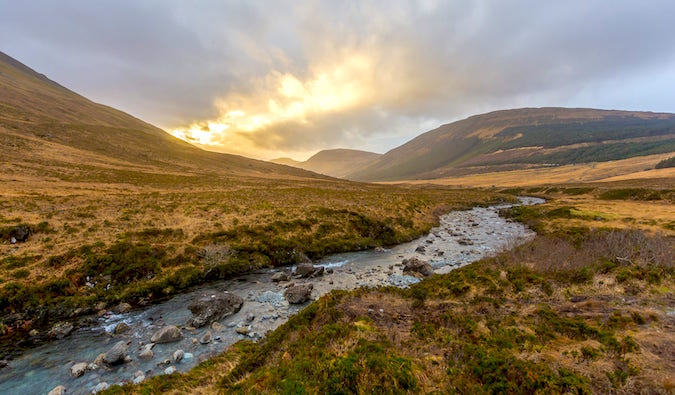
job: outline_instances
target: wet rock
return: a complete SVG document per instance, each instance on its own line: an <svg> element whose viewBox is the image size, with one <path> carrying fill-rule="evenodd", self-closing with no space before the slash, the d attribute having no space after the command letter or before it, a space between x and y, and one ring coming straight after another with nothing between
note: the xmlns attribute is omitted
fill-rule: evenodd
<svg viewBox="0 0 675 395"><path fill-rule="evenodd" d="M101 366L104 362L106 354L104 353L100 353L95 359L93 363L99 366Z"/></svg>
<svg viewBox="0 0 675 395"><path fill-rule="evenodd" d="M314 272L314 273L310 275L310 278L313 278L318 277L324 275L324 270L325 270L323 266L318 266Z"/></svg>
<svg viewBox="0 0 675 395"><path fill-rule="evenodd" d="M127 343L124 341L119 341L109 350L105 354L105 356L102 361L110 365L115 365L124 363L125 359L128 349Z"/></svg>
<svg viewBox="0 0 675 395"><path fill-rule="evenodd" d="M165 366L170 364L171 363L170 359L165 359L157 363L157 366Z"/></svg>
<svg viewBox="0 0 675 395"><path fill-rule="evenodd" d="M314 274L317 269L310 263L301 263L303 264L298 264L294 273L302 278L304 278L309 277Z"/></svg>
<svg viewBox="0 0 675 395"><path fill-rule="evenodd" d="M100 382L102 383L97 384L94 389L93 392L96 393L104 391L108 389L109 388L109 384L105 382Z"/></svg>
<svg viewBox="0 0 675 395"><path fill-rule="evenodd" d="M242 327L237 327L235 331L236 331L236 333L243 335L247 335L249 332L249 328L245 326L240 326Z"/></svg>
<svg viewBox="0 0 675 395"><path fill-rule="evenodd" d="M154 354L152 350L148 348L144 348L139 352L138 357L143 360L148 360L153 359L154 355Z"/></svg>
<svg viewBox="0 0 675 395"><path fill-rule="evenodd" d="M423 246L422 245L418 246L415 250L415 252L423 254L426 252L426 248Z"/></svg>
<svg viewBox="0 0 675 395"><path fill-rule="evenodd" d="M145 374L141 371L137 371L136 373L135 371L133 382L135 384L139 384L145 380Z"/></svg>
<svg viewBox="0 0 675 395"><path fill-rule="evenodd" d="M226 292L214 293L203 294L188 305L188 309L192 312L193 316L188 322L189 325L199 328L238 312L241 308L244 302L242 298L236 295Z"/></svg>
<svg viewBox="0 0 675 395"><path fill-rule="evenodd" d="M151 342L156 343L169 343L178 341L183 339L183 335L179 328L173 325L169 325L160 329L151 336Z"/></svg>
<svg viewBox="0 0 675 395"><path fill-rule="evenodd" d="M49 395L65 395L66 393L66 389L63 385L59 385L51 390L48 394Z"/></svg>
<svg viewBox="0 0 675 395"><path fill-rule="evenodd" d="M87 365L87 370L92 371L99 369L100 365L93 363L91 363Z"/></svg>
<svg viewBox="0 0 675 395"><path fill-rule="evenodd" d="M132 307L130 304L123 302L120 303L120 304L116 306L114 310L119 314L125 314L131 311Z"/></svg>
<svg viewBox="0 0 675 395"><path fill-rule="evenodd" d="M256 316L251 313L249 313L246 318L246 322L247 322L251 323L250 322L254 321L255 317Z"/></svg>
<svg viewBox="0 0 675 395"><path fill-rule="evenodd" d="M334 269L330 268L328 268L327 270L326 268L326 273L328 274L332 274L334 273Z"/></svg>
<svg viewBox="0 0 675 395"><path fill-rule="evenodd" d="M164 374L168 375L172 374L176 372L176 368L173 366L169 366L171 367L167 367L164 371Z"/></svg>
<svg viewBox="0 0 675 395"><path fill-rule="evenodd" d="M126 332L130 330L131 328L129 325L124 322L119 322L121 323L117 324L114 330L114 333L118 335Z"/></svg>
<svg viewBox="0 0 675 395"><path fill-rule="evenodd" d="M304 284L302 285L297 285L289 288L284 291L284 296L289 303L294 304L300 304L304 303L310 299L311 293L313 288L313 284Z"/></svg>
<svg viewBox="0 0 675 395"><path fill-rule="evenodd" d="M174 363L177 363L181 361L184 357L184 351L179 349L180 350L176 350L172 355L172 359Z"/></svg>
<svg viewBox="0 0 675 395"><path fill-rule="evenodd" d="M415 276L416 275L420 275L426 277L430 276L434 274L433 268L429 264L428 262L415 258L409 259L404 259L402 263L403 263L403 273Z"/></svg>
<svg viewBox="0 0 675 395"><path fill-rule="evenodd" d="M462 238L457 241L459 245L473 245L474 243L473 241L467 238Z"/></svg>
<svg viewBox="0 0 675 395"><path fill-rule="evenodd" d="M10 230L10 238L13 238L15 241L11 244L15 244L17 242L26 242L31 232L30 228L28 226L24 225L19 225Z"/></svg>
<svg viewBox="0 0 675 395"><path fill-rule="evenodd" d="M288 281L290 280L290 276L285 272L278 272L274 274L271 279L272 282L279 282Z"/></svg>
<svg viewBox="0 0 675 395"><path fill-rule="evenodd" d="M199 343L204 345L210 343L212 339L212 335L210 331L208 331L199 339Z"/></svg>
<svg viewBox="0 0 675 395"><path fill-rule="evenodd" d="M215 331L222 331L224 328L223 324L222 324L218 322L213 322L211 326L211 328Z"/></svg>
<svg viewBox="0 0 675 395"><path fill-rule="evenodd" d="M72 323L68 322L58 322L52 326L48 333L49 337L55 338L60 340L67 336L73 331L74 327Z"/></svg>
<svg viewBox="0 0 675 395"><path fill-rule="evenodd" d="M82 363L77 363L73 365L70 369L70 373L73 378L81 377L86 372L88 363L84 362L80 362Z"/></svg>

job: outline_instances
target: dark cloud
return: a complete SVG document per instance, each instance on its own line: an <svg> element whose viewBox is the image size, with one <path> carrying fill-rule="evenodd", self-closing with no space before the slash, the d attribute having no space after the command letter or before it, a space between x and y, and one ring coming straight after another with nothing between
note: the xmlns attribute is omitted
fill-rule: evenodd
<svg viewBox="0 0 675 395"><path fill-rule="evenodd" d="M255 156L270 157L284 153L303 155L322 148L342 146L384 151L440 123L493 109L551 105L674 111L675 91L670 89L675 81L675 4L671 1L578 1L556 2L528 1L333 1L281 2L156 0L152 1L20 1L0 0L0 49L86 96L122 109L168 129L219 120L238 105L248 113L259 114L270 121L252 131L233 127L209 140L227 145L210 149L233 150ZM301 100L302 115L270 114L268 99L286 103L277 91L284 75L294 76L308 95L326 95L326 85L339 88L353 81L364 89L344 89L345 104L325 109L323 100ZM368 58L363 67L350 68L351 59ZM321 85L326 74L331 84Z"/></svg>

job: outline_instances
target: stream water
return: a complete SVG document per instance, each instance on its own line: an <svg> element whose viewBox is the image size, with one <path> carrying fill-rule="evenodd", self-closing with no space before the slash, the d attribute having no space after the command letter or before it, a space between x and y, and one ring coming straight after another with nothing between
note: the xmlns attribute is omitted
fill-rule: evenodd
<svg viewBox="0 0 675 395"><path fill-rule="evenodd" d="M98 318L98 324L92 327L78 329L65 339L53 341L27 351L0 371L0 394L46 394L58 385L63 385L69 394L90 394L100 383L115 384L133 381L135 372L141 371L147 377L164 373L166 367L173 366L178 371L187 371L201 361L222 351L230 345L246 337L257 339L285 322L289 317L302 309L305 305L289 305L282 294L288 282L275 283L270 280L277 270L270 269L241 276L236 279L208 284L159 304L120 315L109 314ZM292 279L295 284L310 283L314 286L312 296L316 298L335 289L349 290L364 286L373 287L390 285L406 287L420 280L402 273L401 261L406 258L416 257L429 262L437 273L443 273L523 243L534 237L534 233L522 225L499 217L498 210L509 205L501 205L462 211L455 211L441 217L440 224L426 236L391 248L333 255L314 264L333 269L333 273L310 279ZM204 291L225 291L240 295L245 301L241 310L212 326L198 329L185 328L185 323L192 316L186 305ZM91 363L99 354L107 351L121 339L129 343L130 362L114 367L102 366L77 378L71 377L70 368L77 362ZM154 358L143 361L138 355L143 345L149 343L151 334L165 325L178 325L185 337L179 342L155 345L152 349ZM184 350L185 356L180 362L163 364L177 349ZM113 335L114 329L121 321L127 323L132 329L122 335ZM209 330L214 340L207 344L201 344L195 339L199 339ZM542 199L523 197L520 202L526 205L543 203ZM236 328L246 326L248 335L237 334Z"/></svg>

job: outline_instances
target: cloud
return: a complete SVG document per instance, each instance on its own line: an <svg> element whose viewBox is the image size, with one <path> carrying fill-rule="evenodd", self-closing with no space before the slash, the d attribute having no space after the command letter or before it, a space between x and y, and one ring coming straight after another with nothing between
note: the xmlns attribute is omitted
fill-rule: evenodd
<svg viewBox="0 0 675 395"><path fill-rule="evenodd" d="M524 0L454 2L434 1L255 2L219 1L186 2L177 0L137 2L128 0L109 3L78 1L7 2L0 17L0 49L83 94L130 112L196 144L211 149L257 157L294 156L301 159L323 148L350 147L383 152L438 124L489 110L527 106L583 106L673 111L675 91L663 89L675 79L675 29L670 18L675 12L675 2L658 0L646 2L616 0L610 5L602 2L572 1L555 3Z"/></svg>

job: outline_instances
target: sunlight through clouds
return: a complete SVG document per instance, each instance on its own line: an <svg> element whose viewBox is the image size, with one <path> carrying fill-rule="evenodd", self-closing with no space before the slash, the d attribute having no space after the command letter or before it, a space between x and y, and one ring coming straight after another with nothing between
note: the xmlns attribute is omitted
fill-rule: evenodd
<svg viewBox="0 0 675 395"><path fill-rule="evenodd" d="M318 69L312 73L312 77L303 81L291 73L274 71L255 84L258 88L249 96L234 94L216 100L215 104L221 115L216 119L196 122L184 128L177 128L171 131L174 136L190 142L205 146L227 146L234 152L245 152L249 154L257 148L246 136L283 124L295 124L304 125L312 122L315 117L346 110L372 102L374 90L374 62L365 55L356 54L346 58L339 64Z"/></svg>

